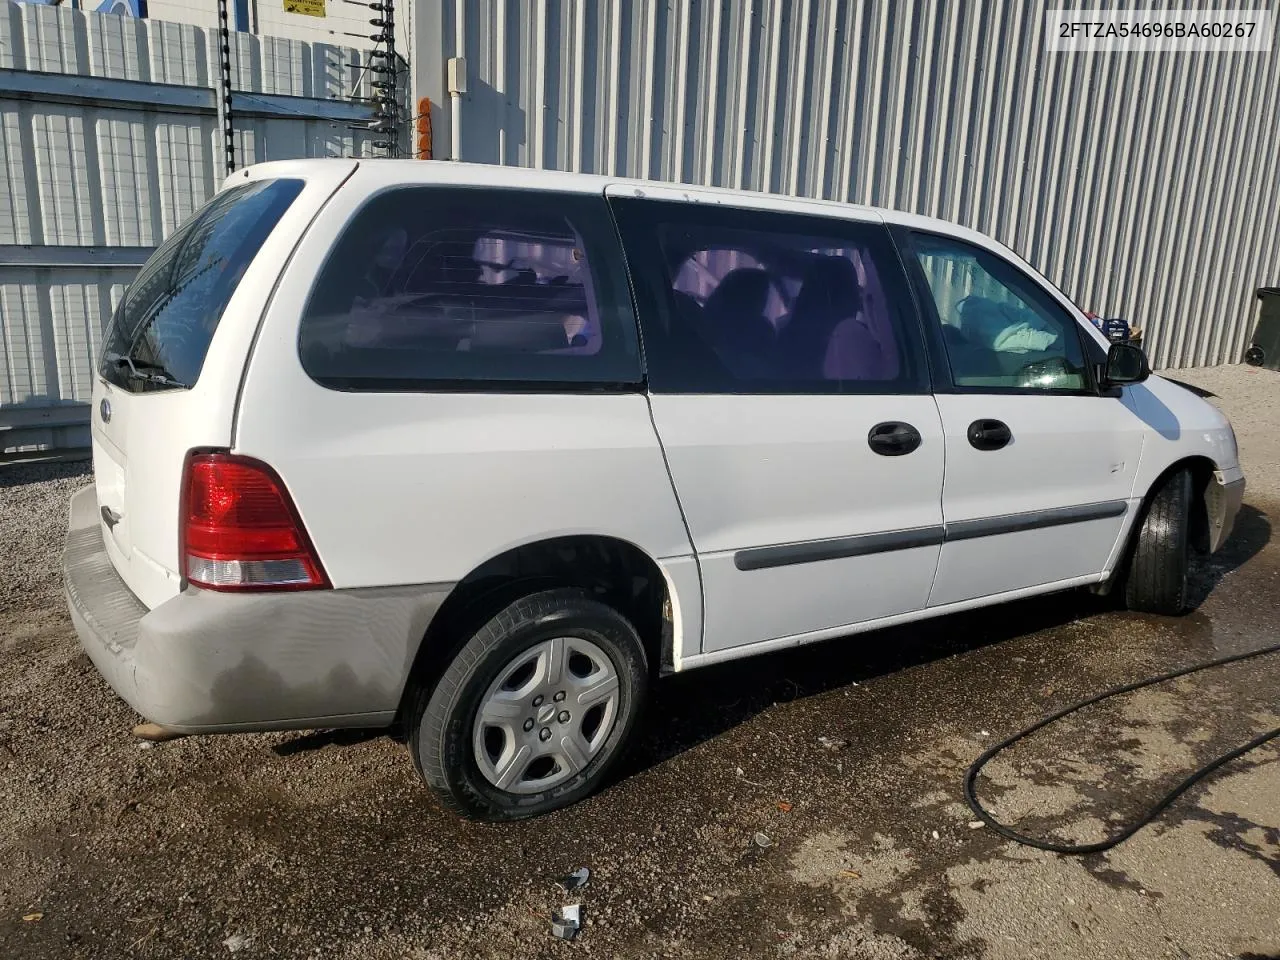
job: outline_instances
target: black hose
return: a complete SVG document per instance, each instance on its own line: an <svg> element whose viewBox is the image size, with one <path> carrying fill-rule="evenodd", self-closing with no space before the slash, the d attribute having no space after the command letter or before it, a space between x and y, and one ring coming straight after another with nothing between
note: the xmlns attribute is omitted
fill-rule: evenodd
<svg viewBox="0 0 1280 960"><path fill-rule="evenodd" d="M1271 740L1280 737L1280 727L1265 733L1202 766L1179 783L1146 811L1143 816L1118 833L1098 842L1083 844L1056 843L1022 834L998 822L976 797L976 780L983 767L998 753L1044 727L1083 708L1106 699L1208 669L1252 658L1280 652L1280 643L1276 645L1226 657L1170 672L1153 678L1113 688L1067 707L1043 719L986 750L970 767L965 777L964 792L967 805L987 826L1002 837L1037 849L1069 855L1083 855L1106 851L1120 844L1152 821L1180 795L1220 767Z"/></svg>

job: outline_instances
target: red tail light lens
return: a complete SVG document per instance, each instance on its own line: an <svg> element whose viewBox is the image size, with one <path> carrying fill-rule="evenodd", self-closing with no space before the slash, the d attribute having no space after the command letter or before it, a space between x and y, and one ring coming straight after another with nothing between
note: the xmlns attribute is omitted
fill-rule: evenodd
<svg viewBox="0 0 1280 960"><path fill-rule="evenodd" d="M181 557L188 582L214 590L301 589L328 587L329 583L284 485L272 469L259 461L229 454L194 454L187 458L183 485Z"/></svg>

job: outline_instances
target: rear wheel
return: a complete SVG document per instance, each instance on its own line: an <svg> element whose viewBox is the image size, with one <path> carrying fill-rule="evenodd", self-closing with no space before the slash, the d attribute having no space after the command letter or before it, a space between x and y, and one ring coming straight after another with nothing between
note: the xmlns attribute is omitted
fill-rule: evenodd
<svg viewBox="0 0 1280 960"><path fill-rule="evenodd" d="M1181 469L1168 476L1149 502L1136 536L1125 582L1125 604L1131 610L1179 616L1188 610L1188 577L1190 561L1192 478L1189 470Z"/></svg>
<svg viewBox="0 0 1280 960"><path fill-rule="evenodd" d="M571 804L600 786L630 737L647 691L648 671L643 647L632 624L617 611L577 588L544 591L516 600L481 628L460 650L434 688L420 696L409 743L418 771L448 807L470 818L499 821L531 817Z"/></svg>

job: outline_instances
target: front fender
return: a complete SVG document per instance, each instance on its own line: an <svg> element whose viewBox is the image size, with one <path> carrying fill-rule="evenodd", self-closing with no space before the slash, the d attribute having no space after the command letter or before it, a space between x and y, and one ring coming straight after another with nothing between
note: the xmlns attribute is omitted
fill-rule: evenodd
<svg viewBox="0 0 1280 960"><path fill-rule="evenodd" d="M1143 448L1151 452L1153 465L1149 479L1153 480L1170 464L1189 457L1205 457L1223 472L1227 483L1241 477L1235 434L1227 417L1215 405L1182 386L1154 375L1146 381L1125 389L1132 391L1135 411L1147 426L1148 434Z"/></svg>
<svg viewBox="0 0 1280 960"><path fill-rule="evenodd" d="M1207 527L1201 546L1214 553L1229 537L1243 498L1244 484L1235 435L1228 419L1216 406L1182 386L1154 375L1147 381L1125 389L1132 391L1133 408L1145 425L1146 431L1141 459L1134 486L1134 497L1144 497L1173 465L1188 461L1203 465L1197 476L1203 478L1197 491L1205 504Z"/></svg>

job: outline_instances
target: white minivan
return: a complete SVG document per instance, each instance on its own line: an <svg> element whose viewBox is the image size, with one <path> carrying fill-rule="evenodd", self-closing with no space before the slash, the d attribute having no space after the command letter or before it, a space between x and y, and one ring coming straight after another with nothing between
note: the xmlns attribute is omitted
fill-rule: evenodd
<svg viewBox="0 0 1280 960"><path fill-rule="evenodd" d="M73 498L65 558L67 602L85 650L114 689L149 720L178 733L398 725L421 774L451 809L494 821L536 815L575 801L599 785L623 750L654 677L749 655L913 620L1080 585L1117 593L1132 608L1174 615L1186 609L1189 554L1216 550L1231 530L1244 487L1232 427L1215 407L1149 371L1137 346L1109 343L1067 298L1008 249L967 228L893 211L748 193L481 165L332 159L263 164L237 173L152 256L123 297L105 337L91 413L95 484Z"/></svg>

